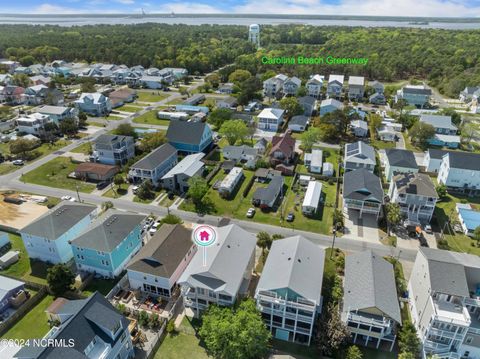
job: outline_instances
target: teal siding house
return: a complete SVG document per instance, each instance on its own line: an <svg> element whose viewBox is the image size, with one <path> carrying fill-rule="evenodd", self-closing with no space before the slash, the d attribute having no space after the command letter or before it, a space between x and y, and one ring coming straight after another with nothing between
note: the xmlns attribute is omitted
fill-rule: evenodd
<svg viewBox="0 0 480 359"><path fill-rule="evenodd" d="M19 231L26 249L29 258L38 260L53 264L65 263L71 260L73 256L70 241L84 231L89 226L96 216L97 210L96 206L89 205L64 201L59 204L37 219Z"/></svg>
<svg viewBox="0 0 480 359"><path fill-rule="evenodd" d="M88 272L105 277L112 278L119 275L124 269L132 257L138 252L142 245L142 237L141 230L145 216L112 210L109 210L101 216L86 230L74 239L71 244L75 262L78 270L82 272Z"/></svg>
<svg viewBox="0 0 480 359"><path fill-rule="evenodd" d="M186 154L192 154L202 152L208 152L213 142L212 133L211 129L206 123L200 122L191 122L175 120L170 122L166 136L170 144L180 152Z"/></svg>

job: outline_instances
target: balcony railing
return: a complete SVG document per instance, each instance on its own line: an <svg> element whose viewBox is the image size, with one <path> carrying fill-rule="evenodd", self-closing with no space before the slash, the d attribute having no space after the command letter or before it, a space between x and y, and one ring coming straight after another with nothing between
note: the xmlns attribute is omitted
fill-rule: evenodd
<svg viewBox="0 0 480 359"><path fill-rule="evenodd" d="M303 300L299 299L300 300L294 301L286 300L276 295L276 293L264 291L260 291L257 295L257 300L263 300L270 303L275 304L282 306L288 306L294 308L310 311L315 311L316 307L316 303L307 300Z"/></svg>

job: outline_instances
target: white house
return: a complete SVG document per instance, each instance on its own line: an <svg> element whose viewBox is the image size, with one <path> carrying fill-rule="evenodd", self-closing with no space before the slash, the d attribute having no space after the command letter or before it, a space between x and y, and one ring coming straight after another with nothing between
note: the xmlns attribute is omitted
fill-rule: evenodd
<svg viewBox="0 0 480 359"><path fill-rule="evenodd" d="M396 327L402 323L393 267L391 263L369 250L345 256L345 268L344 291L341 319L347 326L351 334L353 343L366 346L373 345L378 349L383 342L392 350L396 339Z"/></svg>
<svg viewBox="0 0 480 359"><path fill-rule="evenodd" d="M275 98L282 94L284 82L288 79L288 76L287 76L283 74L279 74L269 79L268 79L263 82L263 92L264 96L272 98Z"/></svg>
<svg viewBox="0 0 480 359"><path fill-rule="evenodd" d="M216 243L207 249L208 255L204 257L203 251L197 251L178 281L183 297L185 307L192 309L197 316L211 304L217 304L223 306L232 306L238 298L248 293L248 288L255 262L256 236L234 224L225 226L214 228L217 234Z"/></svg>
<svg viewBox="0 0 480 359"><path fill-rule="evenodd" d="M274 241L271 247L255 292L257 306L268 329L276 339L310 345L316 321L322 310L323 298L321 294L325 256L325 249L300 236L296 236Z"/></svg>
<svg viewBox="0 0 480 359"><path fill-rule="evenodd" d="M257 148L250 147L245 145L239 146L225 146L222 150L223 158L227 160L232 160L237 163L244 163L249 168L254 168L259 157L259 152Z"/></svg>
<svg viewBox="0 0 480 359"><path fill-rule="evenodd" d="M284 110L277 108L265 108L260 112L258 116L258 124L257 126L259 129L276 132L279 128L283 122L284 118Z"/></svg>
<svg viewBox="0 0 480 359"><path fill-rule="evenodd" d="M304 158L304 162L305 166L309 169L310 172L319 174L322 172L323 158L323 152L322 150L317 148L313 148L311 152L312 153L305 153Z"/></svg>
<svg viewBox="0 0 480 359"><path fill-rule="evenodd" d="M288 128L292 131L295 132L301 132L305 131L309 122L309 117L302 115L296 115L298 116L294 116L289 120L288 124Z"/></svg>
<svg viewBox="0 0 480 359"><path fill-rule="evenodd" d="M32 114L21 117L16 120L18 133L25 133L37 136L42 136L46 134L45 125L51 122L50 117L46 115L38 113L34 113Z"/></svg>
<svg viewBox="0 0 480 359"><path fill-rule="evenodd" d="M310 181L307 187L302 205L302 213L307 214L305 215L310 215L314 214L317 210L321 200L322 187L323 187L322 183L318 181Z"/></svg>
<svg viewBox="0 0 480 359"><path fill-rule="evenodd" d="M412 271L408 285L409 301L409 306L413 324L416 328L423 350L422 357L438 354L444 358L467 358L475 359L480 358L479 323L480 309L479 291L480 275L480 258L475 255L450 251L420 247Z"/></svg>
<svg viewBox="0 0 480 359"><path fill-rule="evenodd" d="M350 100L358 100L362 98L363 98L365 89L365 80L363 76L350 76L348 80L348 96Z"/></svg>
<svg viewBox="0 0 480 359"><path fill-rule="evenodd" d="M112 108L111 102L109 98L100 93L82 93L79 99L75 101L75 104L80 111L87 113L94 116L103 116L107 115L111 112Z"/></svg>
<svg viewBox="0 0 480 359"><path fill-rule="evenodd" d="M135 141L133 137L129 136L102 134L93 141L93 151L90 157L91 161L100 163L113 165L118 164L126 164L128 160L134 157L135 153Z"/></svg>
<svg viewBox="0 0 480 359"><path fill-rule="evenodd" d="M332 97L337 98L341 97L343 88L344 79L344 75L337 75L331 74L328 80L327 89L326 93L328 97Z"/></svg>
<svg viewBox="0 0 480 359"><path fill-rule="evenodd" d="M394 148L390 148L385 150L385 174L387 181L390 181L393 176L397 174L404 173L417 173L419 169L416 162L415 157L412 151Z"/></svg>
<svg viewBox="0 0 480 359"><path fill-rule="evenodd" d="M397 133L393 127L389 125L382 125L375 131L377 131L377 135L380 140L388 142L392 142L396 141L397 135Z"/></svg>
<svg viewBox="0 0 480 359"><path fill-rule="evenodd" d="M222 180L218 189L220 195L224 197L228 197L229 196L233 193L235 189L244 177L243 173L242 168L238 167L233 167L230 171L223 180Z"/></svg>
<svg viewBox="0 0 480 359"><path fill-rule="evenodd" d="M344 168L346 172L349 171L361 168L364 168L368 170L373 173L376 163L375 151L373 147L359 140L358 142L346 144L344 154Z"/></svg>
<svg viewBox="0 0 480 359"><path fill-rule="evenodd" d="M328 162L324 162L322 168L322 175L325 176L330 177L334 175L334 167L332 163Z"/></svg>
<svg viewBox="0 0 480 359"><path fill-rule="evenodd" d="M354 120L353 122L352 120L350 126L353 133L356 137L360 137L362 138L367 136L368 132L368 125L366 121L362 120Z"/></svg>
<svg viewBox="0 0 480 359"><path fill-rule="evenodd" d="M443 156L437 178L439 184L443 184L447 187L449 191L457 192L469 195L476 195L480 193L480 154L455 151L452 151L447 153Z"/></svg>
<svg viewBox="0 0 480 359"><path fill-rule="evenodd" d="M421 173L402 173L394 176L390 184L389 191L389 195L391 203L398 203L400 207L401 212L405 218L414 223L429 223L433 215L438 196L434 184L428 175Z"/></svg>
<svg viewBox="0 0 480 359"><path fill-rule="evenodd" d="M462 227L464 234L473 238L476 228L480 227L480 211L474 210L470 204L456 203L456 210L458 217L458 219Z"/></svg>
<svg viewBox="0 0 480 359"><path fill-rule="evenodd" d="M284 81L283 86L283 91L285 95L289 95L293 96L296 95L301 85L301 81L298 77L293 76Z"/></svg>
<svg viewBox="0 0 480 359"><path fill-rule="evenodd" d="M174 225L168 224L163 224L153 236L132 259L126 268L130 288L134 290L139 290L144 293L156 297L171 298L178 290L178 280L190 262L197 250L197 246L191 241L192 230L179 224Z"/></svg>
<svg viewBox="0 0 480 359"><path fill-rule="evenodd" d="M308 96L310 96L316 98L320 98L321 96L321 89L322 89L325 78L324 76L317 74L311 76L309 80L307 81L306 86Z"/></svg>

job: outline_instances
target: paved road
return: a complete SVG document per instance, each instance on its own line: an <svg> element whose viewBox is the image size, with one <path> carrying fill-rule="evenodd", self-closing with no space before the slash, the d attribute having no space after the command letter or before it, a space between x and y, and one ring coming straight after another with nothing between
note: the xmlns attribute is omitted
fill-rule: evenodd
<svg viewBox="0 0 480 359"><path fill-rule="evenodd" d="M316 243L325 246L332 246L332 237L317 233L303 231L295 229L291 227L281 227L258 223L250 221L226 218L209 215L198 215L196 213L173 209L169 212L177 215L187 222L198 223L204 223L216 226L220 224L234 223L240 226L249 232L256 233L260 231L266 231L270 233L278 233L285 236L302 235ZM344 238L337 238L335 245L343 250L355 252L367 249L372 249L382 255L390 255L398 257L400 253L400 258L407 261L413 261L417 252L413 250L404 249L400 251L398 249L366 241L348 239ZM0 177L0 189L11 189L39 194L49 196L59 197L64 195L68 195L77 198L77 192L19 182L18 178L5 182L4 177ZM121 199L107 199L113 202L115 208L122 210L146 214L153 214L159 216L163 216L167 214L168 209L155 204L143 204ZM103 203L106 199L96 195L80 193L80 200L99 205Z"/></svg>
<svg viewBox="0 0 480 359"><path fill-rule="evenodd" d="M295 229L288 224L288 228L258 223L246 220L240 220L209 215L205 215L174 209L170 210L156 204L143 204L124 199L109 199L117 209L139 213L163 216L169 212L177 215L187 222L215 225L230 223L235 223L250 232L255 233L262 231L281 234L284 236L301 235L320 245L327 246L332 246L332 237L317 233L303 231ZM46 156L11 173L0 177L0 189L4 190L9 189L56 197L67 195L77 198L77 192L20 182L20 178L22 174L33 170L56 157L60 154L68 151L104 133L113 129L121 123L131 123L133 118L150 110L145 109L136 114L131 115L122 120L108 121L108 125L94 134L78 140L56 152ZM416 250L401 249L385 246L381 244L356 239L336 238L335 246L343 250L352 252L372 249L384 256L389 255L397 257L404 261L413 262L416 255ZM107 200L97 195L80 193L80 200L99 205ZM147 107L151 109L182 96L178 93L172 93L169 97ZM199 82L190 87L190 91L203 83ZM157 128L162 126L154 126Z"/></svg>

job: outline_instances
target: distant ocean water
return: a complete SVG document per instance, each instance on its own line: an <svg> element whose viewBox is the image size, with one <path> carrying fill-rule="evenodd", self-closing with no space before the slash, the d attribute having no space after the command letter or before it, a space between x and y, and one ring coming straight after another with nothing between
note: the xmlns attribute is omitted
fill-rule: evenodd
<svg viewBox="0 0 480 359"><path fill-rule="evenodd" d="M74 26L105 24L134 24L151 22L156 23L196 25L209 24L228 25L248 25L254 23L262 25L297 24L305 24L317 26L388 27L398 27L465 30L470 29L480 29L480 19L439 19L417 18L405 19L382 17L367 17L363 18L334 16L313 17L297 16L273 16L225 15L177 15L173 16L165 15L149 15L145 16L135 15L46 15L39 16L31 15L0 15L0 24L16 24Z"/></svg>

